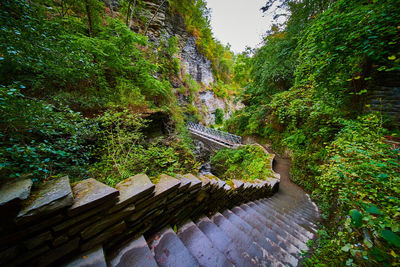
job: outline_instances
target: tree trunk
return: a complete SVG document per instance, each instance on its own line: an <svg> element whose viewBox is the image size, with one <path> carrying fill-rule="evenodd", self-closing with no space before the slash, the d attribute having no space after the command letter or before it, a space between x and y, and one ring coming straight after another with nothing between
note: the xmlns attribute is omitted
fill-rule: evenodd
<svg viewBox="0 0 400 267"><path fill-rule="evenodd" d="M128 26L129 19L130 15L129 17L131 10L131 2L133 1L129 1L128 4L127 14L126 19L126 25Z"/></svg>
<svg viewBox="0 0 400 267"><path fill-rule="evenodd" d="M85 6L88 18L89 35L91 38L93 35L93 29L92 18L91 11L89 3L89 0L85 0Z"/></svg>
<svg viewBox="0 0 400 267"><path fill-rule="evenodd" d="M129 24L129 28L131 28L132 24L133 14L135 10L136 2L136 0L134 0L134 1L131 12L130 17Z"/></svg>

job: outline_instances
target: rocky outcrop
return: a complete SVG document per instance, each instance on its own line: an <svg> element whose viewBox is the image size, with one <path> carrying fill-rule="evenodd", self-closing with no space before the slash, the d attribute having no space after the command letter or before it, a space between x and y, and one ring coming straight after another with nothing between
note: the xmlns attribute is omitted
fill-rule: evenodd
<svg viewBox="0 0 400 267"><path fill-rule="evenodd" d="M151 23L149 25L147 34L150 41L158 42L162 39L167 39L173 36L177 36L179 40L180 51L179 56L185 73L190 75L197 81L204 84L206 86L210 86L214 81L211 61L204 56L198 49L196 45L196 39L187 32L183 18L177 14L175 14L170 11L168 1L159 0L145 1L146 11L146 16Z"/></svg>
<svg viewBox="0 0 400 267"><path fill-rule="evenodd" d="M202 112L204 116L206 125L210 125L215 124L215 116L217 109L221 109L224 114L224 120L229 119L234 112L244 107L242 103L235 103L232 101L228 101L224 99L217 97L213 91L209 90L204 91L199 93L199 96L201 101L198 105L198 107Z"/></svg>
<svg viewBox="0 0 400 267"><path fill-rule="evenodd" d="M197 82L202 83L207 87L211 85L214 81L212 70L212 66L211 61L201 54L198 50L195 43L196 41L195 37L189 37L186 42L184 47L180 55L182 64L183 64L185 72L191 75Z"/></svg>
<svg viewBox="0 0 400 267"><path fill-rule="evenodd" d="M199 100L196 105L199 110L202 114L206 125L215 124L215 113L218 108L224 111L224 119L228 119L234 111L241 108L241 106L234 104L216 96L213 91L209 90L215 81L211 61L202 54L198 49L196 43L196 38L187 32L184 20L179 14L175 14L170 10L168 1L160 0L149 0L144 2L145 7L145 11L142 15L146 16L150 22L147 29L147 34L151 42L159 43L163 40L167 40L172 36L178 37L178 43L180 50L178 57L180 59L183 75L188 74L197 82L202 85L204 91L197 96ZM182 95L178 95L179 101L184 105L188 105L188 99ZM181 87L182 82L171 81L173 86L177 88Z"/></svg>

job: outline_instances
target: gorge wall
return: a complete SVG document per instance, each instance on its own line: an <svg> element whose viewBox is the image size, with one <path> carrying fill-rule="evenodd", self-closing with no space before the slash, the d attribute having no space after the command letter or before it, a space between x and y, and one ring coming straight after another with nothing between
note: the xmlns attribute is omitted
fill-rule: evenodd
<svg viewBox="0 0 400 267"><path fill-rule="evenodd" d="M158 43L163 40L167 40L174 35L178 38L179 53L178 57L181 63L181 76L189 75L201 85L202 89L196 95L197 101L191 103L187 96L177 91L177 97L181 104L185 106L189 104L193 104L198 108L203 117L203 123L208 125L215 124L215 113L218 108L224 111L224 118L228 119L235 110L241 107L241 106L221 98L217 97L211 88L215 80L211 61L202 54L198 49L196 45L196 38L187 31L184 20L179 14L173 13L170 9L168 1L158 0L144 1L146 14L143 14L151 21L148 27L147 34L150 41ZM179 89L183 84L183 78L178 81L172 81L173 88Z"/></svg>

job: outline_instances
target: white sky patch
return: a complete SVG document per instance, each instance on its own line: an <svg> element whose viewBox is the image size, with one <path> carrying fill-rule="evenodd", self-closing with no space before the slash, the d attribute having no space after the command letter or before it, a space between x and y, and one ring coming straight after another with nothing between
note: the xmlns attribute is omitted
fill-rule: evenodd
<svg viewBox="0 0 400 267"><path fill-rule="evenodd" d="M207 0L207 4L208 8L211 8L211 24L215 37L225 45L229 43L231 45L231 49L236 53L244 51L246 46L254 48L258 47L263 40L262 36L269 30L273 22L273 19L271 14L264 15L260 9L261 7L265 5L266 0Z"/></svg>

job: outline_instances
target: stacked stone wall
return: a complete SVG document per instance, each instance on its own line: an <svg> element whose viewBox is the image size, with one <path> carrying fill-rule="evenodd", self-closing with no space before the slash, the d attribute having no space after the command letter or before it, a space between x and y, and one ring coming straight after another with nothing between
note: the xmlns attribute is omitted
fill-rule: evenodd
<svg viewBox="0 0 400 267"><path fill-rule="evenodd" d="M102 245L107 253L127 239L145 234L150 234L168 225L178 225L189 218L194 220L203 215L221 211L239 204L273 195L279 188L279 179L270 178L266 181L244 182L233 180L230 186L214 176L196 176L189 174L175 178L163 174L158 183L154 185L146 175L141 174L125 180L112 188L93 179L84 180L71 186L67 177L51 180L37 190L32 190L32 181L24 180L2 187L0 191L0 211L2 215L0 234L0 265L9 266L47 266L61 263L80 253L89 251Z"/></svg>
<svg viewBox="0 0 400 267"><path fill-rule="evenodd" d="M385 115L389 116L393 119L396 124L400 125L400 72L395 72L393 73L386 73L380 74L369 91L367 104L368 103L372 111L377 111L381 112Z"/></svg>

